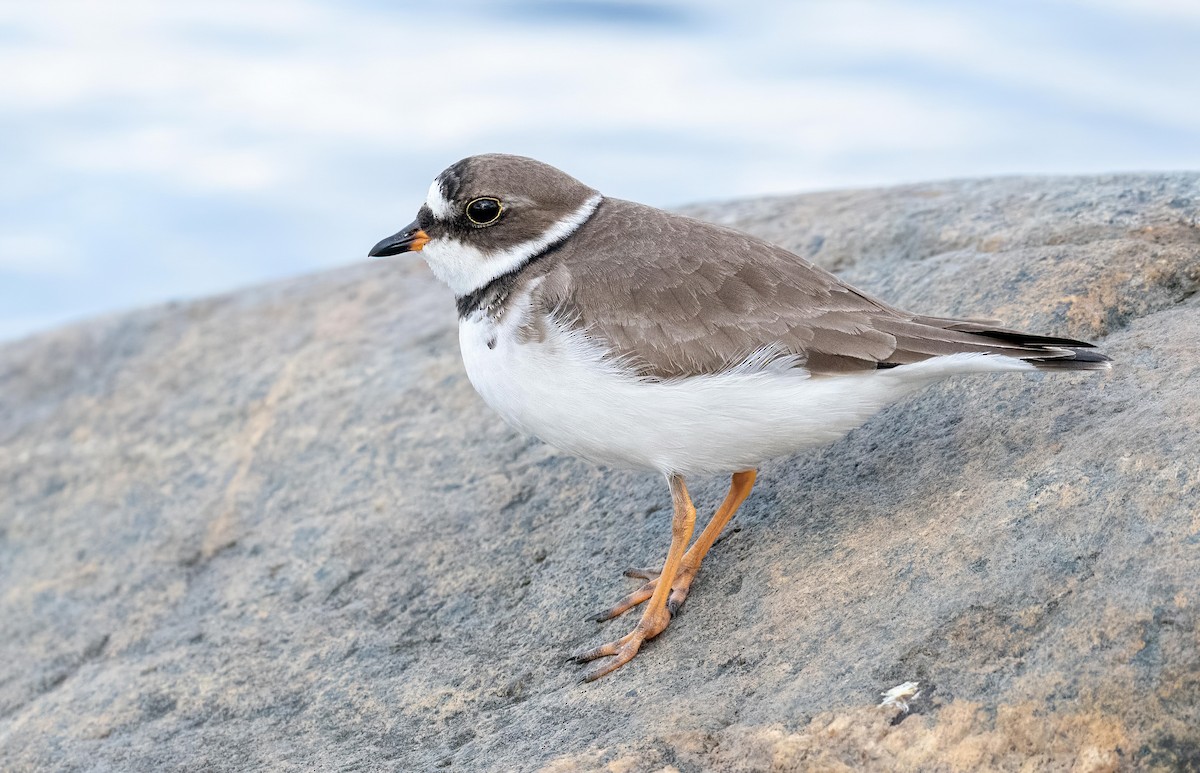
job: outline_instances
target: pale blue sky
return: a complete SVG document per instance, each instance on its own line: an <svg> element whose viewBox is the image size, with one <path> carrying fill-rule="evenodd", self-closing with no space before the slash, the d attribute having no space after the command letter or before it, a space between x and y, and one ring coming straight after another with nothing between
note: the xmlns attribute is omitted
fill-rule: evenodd
<svg viewBox="0 0 1200 773"><path fill-rule="evenodd" d="M0 339L98 313L206 293L361 260L372 243L409 221L435 173L464 155L490 151L524 153L554 163L609 194L666 206L715 198L980 175L1200 168L1200 2L1188 0L1012 0L1002 3L866 0L799 2L682 0L485 0L458 2L160 0L8 0L0 9Z"/></svg>

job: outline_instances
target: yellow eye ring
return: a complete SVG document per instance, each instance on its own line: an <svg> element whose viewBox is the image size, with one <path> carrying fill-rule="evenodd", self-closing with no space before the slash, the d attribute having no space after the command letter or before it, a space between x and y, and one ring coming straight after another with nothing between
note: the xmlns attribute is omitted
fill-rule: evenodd
<svg viewBox="0 0 1200 773"><path fill-rule="evenodd" d="M465 208L465 215L474 225L485 226L493 224L498 220L503 211L503 206L500 200L494 197L479 197L470 201Z"/></svg>

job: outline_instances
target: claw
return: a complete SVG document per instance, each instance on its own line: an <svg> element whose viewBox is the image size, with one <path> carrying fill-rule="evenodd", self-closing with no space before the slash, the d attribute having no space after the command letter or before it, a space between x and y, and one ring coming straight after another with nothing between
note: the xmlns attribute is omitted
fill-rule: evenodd
<svg viewBox="0 0 1200 773"><path fill-rule="evenodd" d="M603 657L610 657L610 659L597 664L584 672L581 676L581 682L591 682L615 670L631 660L638 652L645 640L651 637L644 629L638 627L632 631L616 641L607 643L593 649L577 654L574 659L578 662L588 662Z"/></svg>
<svg viewBox="0 0 1200 773"><path fill-rule="evenodd" d="M578 652L572 655L570 659L578 663L586 663L601 657L616 654L619 641L617 642L610 642L591 649Z"/></svg>
<svg viewBox="0 0 1200 773"><path fill-rule="evenodd" d="M616 617L651 598L656 586L656 581L652 581L645 584L635 591L622 598L612 607L607 610L596 613L593 619L597 622L603 622Z"/></svg>
<svg viewBox="0 0 1200 773"><path fill-rule="evenodd" d="M635 567L624 570L624 576L632 578L641 579L649 581L657 580L661 573L659 569L648 567L639 568Z"/></svg>
<svg viewBox="0 0 1200 773"><path fill-rule="evenodd" d="M624 647L610 660L598 664L584 673L580 679L581 683L591 682L619 668L633 658L640 648L640 639L636 644Z"/></svg>
<svg viewBox="0 0 1200 773"><path fill-rule="evenodd" d="M658 583L658 571L646 569L630 569L625 572L626 576L648 579L646 583L636 590L622 598L611 608L597 612L590 618L596 622L602 622L612 619L645 602L651 598ZM673 618L682 606L687 597L690 586L695 576L694 571L684 570L677 578L675 584L672 588L667 603L667 609Z"/></svg>

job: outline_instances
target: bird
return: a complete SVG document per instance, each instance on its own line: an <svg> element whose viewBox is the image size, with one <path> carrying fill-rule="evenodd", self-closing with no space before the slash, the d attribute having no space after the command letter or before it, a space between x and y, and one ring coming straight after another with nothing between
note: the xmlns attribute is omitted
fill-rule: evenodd
<svg viewBox="0 0 1200 773"><path fill-rule="evenodd" d="M989 320L926 316L893 307L780 246L733 229L605 195L551 165L526 157L494 153L466 157L435 177L414 222L374 245L370 257L417 252L456 298L460 351L468 378L483 400L511 426L570 454L601 465L653 471L664 476L672 503L671 537L662 567L625 572L645 584L596 616L602 622L645 604L637 624L621 638L574 654L588 682L610 673L632 660L646 642L662 633L683 604L707 552L750 493L762 462L835 441L890 403L946 378L962 374L1106 370L1112 361L1086 341L1022 333ZM685 482L692 475L729 475L729 492L694 542L696 512Z"/></svg>

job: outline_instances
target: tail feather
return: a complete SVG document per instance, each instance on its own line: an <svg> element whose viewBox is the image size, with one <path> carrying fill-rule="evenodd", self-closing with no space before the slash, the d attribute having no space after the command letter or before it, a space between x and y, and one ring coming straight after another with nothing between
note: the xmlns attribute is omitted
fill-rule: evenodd
<svg viewBox="0 0 1200 773"><path fill-rule="evenodd" d="M989 321L918 316L906 323L894 322L888 326L897 339L897 350L884 366L916 361L941 354L973 352L1002 355L1022 360L1042 370L1061 371L1105 370L1111 368L1111 359L1095 349L1095 345L1089 342L1068 338L1030 334L1002 327Z"/></svg>
<svg viewBox="0 0 1200 773"><path fill-rule="evenodd" d="M1026 360L1041 370L1081 371L1100 370L1107 370L1111 368L1112 361L1108 356L1091 348L1077 347L1068 347L1069 355L1055 358L1027 358Z"/></svg>

